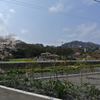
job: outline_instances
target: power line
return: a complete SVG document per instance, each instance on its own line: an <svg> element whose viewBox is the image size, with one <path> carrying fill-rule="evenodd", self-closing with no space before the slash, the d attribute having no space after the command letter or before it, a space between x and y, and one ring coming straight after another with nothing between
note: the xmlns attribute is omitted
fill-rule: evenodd
<svg viewBox="0 0 100 100"><path fill-rule="evenodd" d="M38 5L34 5L32 4L19 1L15 0L7 1L9 0L0 0L0 1L14 4L23 6L32 8L45 11L48 11L48 8L39 6ZM73 14L60 11L59 10L56 14L62 15L75 18L83 20L93 21L100 22L99 20L94 19L90 18L77 15ZM93 0L96 1L98 0ZM53 13L54 13L54 12L53 11Z"/></svg>
<svg viewBox="0 0 100 100"><path fill-rule="evenodd" d="M0 0L0 1L10 3L18 5L24 6L37 9L42 10L46 10L47 12L47 8L35 5L23 2L22 2L15 0L7 1L9 0Z"/></svg>
<svg viewBox="0 0 100 100"><path fill-rule="evenodd" d="M100 1L96 0L93 1L99 2L100 2Z"/></svg>

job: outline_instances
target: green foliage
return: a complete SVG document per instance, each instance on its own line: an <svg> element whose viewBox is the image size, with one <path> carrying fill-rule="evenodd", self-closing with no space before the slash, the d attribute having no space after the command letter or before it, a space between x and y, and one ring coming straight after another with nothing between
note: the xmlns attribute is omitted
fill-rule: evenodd
<svg viewBox="0 0 100 100"><path fill-rule="evenodd" d="M4 78L4 75L0 75L0 80L1 82Z"/></svg>
<svg viewBox="0 0 100 100"><path fill-rule="evenodd" d="M97 59L99 59L100 57L100 50L96 50L98 51L94 51L92 54L92 58L93 57Z"/></svg>
<svg viewBox="0 0 100 100"><path fill-rule="evenodd" d="M24 59L11 59L8 61L35 61L32 59L28 59L22 58Z"/></svg>
<svg viewBox="0 0 100 100"><path fill-rule="evenodd" d="M74 50L71 48L64 47L58 46L59 47L49 46L44 46L46 47L37 45L29 44L24 44L26 43L22 44L17 44L16 48L17 50L16 51L12 51L13 57L14 58L30 58L38 56L40 56L41 53L49 52L53 54L56 53L54 54L63 55L67 55L65 56L70 55L74 53Z"/></svg>
<svg viewBox="0 0 100 100"><path fill-rule="evenodd" d="M36 89L41 89L42 87L42 81L43 83L42 79L33 79L32 84Z"/></svg>
<svg viewBox="0 0 100 100"><path fill-rule="evenodd" d="M29 81L29 80L26 76L24 79L25 82Z"/></svg>
<svg viewBox="0 0 100 100"><path fill-rule="evenodd" d="M86 69L89 68L87 69L92 68L100 67L100 64L92 65L82 63L80 64L78 63L73 66L62 66L64 65L60 66L56 66L44 67L36 68L33 66L39 66L38 63L32 63L28 65L27 64L26 69L5 69L3 70L7 73L21 73L32 72L36 72L34 73L39 72L49 72L53 70L60 71L65 70L63 71L77 70ZM80 66L81 66L81 67L80 68Z"/></svg>
<svg viewBox="0 0 100 100"><path fill-rule="evenodd" d="M14 74L11 74L7 75L0 75L0 80L2 85L10 86L11 87L18 88L22 89L26 91L30 91L31 88L31 91L38 91L38 93L46 94L47 95L56 97L61 99L68 100L66 99L70 98L70 100L100 100L98 99L100 96L100 90L95 87L94 85L90 85L89 83L86 83L80 86L78 85L74 85L73 83L64 81L56 80L51 80L35 79L30 79L22 75L18 76L20 75Z"/></svg>

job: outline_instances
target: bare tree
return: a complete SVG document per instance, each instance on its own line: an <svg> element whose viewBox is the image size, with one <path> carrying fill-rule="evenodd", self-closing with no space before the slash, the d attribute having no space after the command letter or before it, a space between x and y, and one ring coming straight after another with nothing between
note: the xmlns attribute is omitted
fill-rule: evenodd
<svg viewBox="0 0 100 100"><path fill-rule="evenodd" d="M16 43L15 40L15 35L14 34L10 34L5 36L0 36L0 60L9 60L9 56L10 58L12 56L11 51L12 50L16 49L15 48Z"/></svg>

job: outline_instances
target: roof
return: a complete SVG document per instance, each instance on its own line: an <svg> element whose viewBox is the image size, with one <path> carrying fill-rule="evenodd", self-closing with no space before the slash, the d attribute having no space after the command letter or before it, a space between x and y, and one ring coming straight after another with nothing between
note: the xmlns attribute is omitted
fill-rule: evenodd
<svg viewBox="0 0 100 100"><path fill-rule="evenodd" d="M54 57L55 56L59 56L55 54L51 54L48 56Z"/></svg>

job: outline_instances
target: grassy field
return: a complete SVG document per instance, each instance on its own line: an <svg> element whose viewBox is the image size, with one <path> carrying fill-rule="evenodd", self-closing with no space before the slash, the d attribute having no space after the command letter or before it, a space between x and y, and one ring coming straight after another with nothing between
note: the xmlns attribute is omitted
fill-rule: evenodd
<svg viewBox="0 0 100 100"><path fill-rule="evenodd" d="M5 72L9 73L12 72L10 73L15 73L19 72L19 73L32 72L48 72L54 70L60 71L61 70L77 70L77 68L75 68L72 66L49 66L51 67L46 67L36 68L32 67L34 68L30 67L32 68L22 69L12 69L14 70L10 69L6 69Z"/></svg>
<svg viewBox="0 0 100 100"><path fill-rule="evenodd" d="M11 59L8 61L34 61L34 59L30 59L25 58L21 59Z"/></svg>
<svg viewBox="0 0 100 100"><path fill-rule="evenodd" d="M100 67L100 64L95 64L97 65L87 65L81 66L77 65L69 66L54 66L46 67L34 68L34 66L32 67L33 66L29 67L28 67L25 69L14 69L12 70L13 69L8 69L4 70L5 72L10 73L20 73L33 72L49 72L55 70L55 71L59 71L63 70L66 71L73 70L86 69L93 68Z"/></svg>

